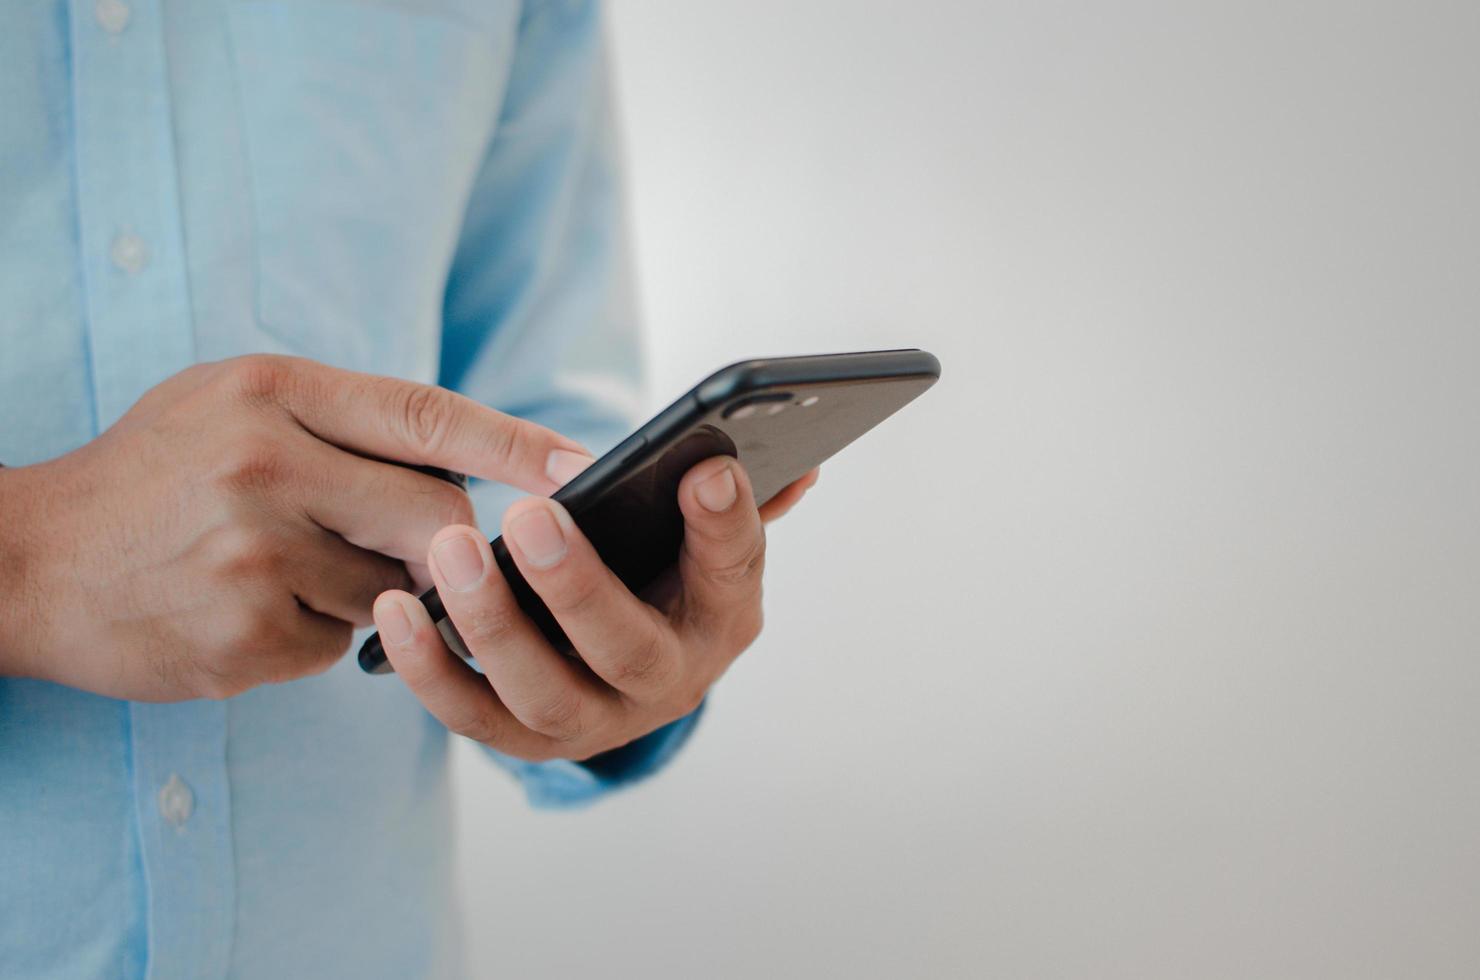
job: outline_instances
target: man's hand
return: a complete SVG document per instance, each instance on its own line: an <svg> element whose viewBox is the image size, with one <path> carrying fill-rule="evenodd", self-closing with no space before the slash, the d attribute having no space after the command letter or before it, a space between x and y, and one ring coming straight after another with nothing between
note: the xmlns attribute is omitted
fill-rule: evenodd
<svg viewBox="0 0 1480 980"><path fill-rule="evenodd" d="M540 426L504 415L443 389L344 371L291 357L251 356L190 368L149 391L120 421L92 443L52 462L0 472L0 559L0 672L45 679L114 697L156 701L229 696L261 683L287 680L324 670L347 649L353 626L368 624L374 596L385 590L427 583L424 563L433 534L448 524L467 524L474 516L467 495L445 481L379 460L443 467L548 494L590 460L581 446Z"/></svg>
<svg viewBox="0 0 1480 980"><path fill-rule="evenodd" d="M679 501L685 520L684 545L675 575L651 605L631 593L604 564L558 502L531 497L509 507L501 530L516 564L570 638L580 659L559 654L518 607L481 532L470 526L447 527L433 538L429 562L446 610L482 670L482 675L448 649L423 606L405 591L389 590L375 602L375 618L388 657L406 684L447 727L505 753L526 759L586 758L624 744L694 710L712 684L759 633L765 540L762 523L787 511L816 480L815 470L757 510L747 475L735 460L717 456L690 469L679 486Z"/></svg>

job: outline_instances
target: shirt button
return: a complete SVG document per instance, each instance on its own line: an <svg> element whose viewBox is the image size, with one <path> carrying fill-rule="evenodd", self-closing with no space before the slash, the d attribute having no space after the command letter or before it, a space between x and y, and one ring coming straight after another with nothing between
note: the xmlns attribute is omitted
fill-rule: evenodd
<svg viewBox="0 0 1480 980"><path fill-rule="evenodd" d="M131 15L131 10L128 4L120 0L96 0L94 8L95 17L100 26L109 34L116 35L122 32L128 25Z"/></svg>
<svg viewBox="0 0 1480 980"><path fill-rule="evenodd" d="M172 774L158 794L158 804L161 814L166 821L177 828L182 826L193 813L193 794L188 785L176 774Z"/></svg>
<svg viewBox="0 0 1480 980"><path fill-rule="evenodd" d="M134 234L125 233L117 236L110 246L109 256L115 267L127 273L134 274L142 270L147 263L148 253L143 241Z"/></svg>

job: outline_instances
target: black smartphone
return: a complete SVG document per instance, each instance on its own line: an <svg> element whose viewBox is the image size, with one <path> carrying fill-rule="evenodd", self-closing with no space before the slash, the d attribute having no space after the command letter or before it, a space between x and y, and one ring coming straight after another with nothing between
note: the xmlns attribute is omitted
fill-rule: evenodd
<svg viewBox="0 0 1480 980"><path fill-rule="evenodd" d="M939 361L926 351L909 349L747 360L727 366L706 378L554 494L608 565L634 593L640 593L678 560L684 520L676 500L681 477L695 464L722 453L739 459L750 477L758 505L762 504L934 385L940 374ZM521 608L557 649L569 652L570 645L558 623L522 577L500 537L491 543L494 556ZM451 649L464 657L470 656L433 588L420 597ZM391 671L377 633L365 641L357 656L363 671L377 674Z"/></svg>

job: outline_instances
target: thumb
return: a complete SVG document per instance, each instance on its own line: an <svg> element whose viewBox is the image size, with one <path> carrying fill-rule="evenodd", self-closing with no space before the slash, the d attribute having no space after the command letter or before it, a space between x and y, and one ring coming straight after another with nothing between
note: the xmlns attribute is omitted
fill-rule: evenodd
<svg viewBox="0 0 1480 980"><path fill-rule="evenodd" d="M701 462L690 470L679 484L679 503L685 519L685 534L680 566L688 609L703 615L722 617L752 601L760 591L765 552L765 537L748 476L737 460L723 456Z"/></svg>

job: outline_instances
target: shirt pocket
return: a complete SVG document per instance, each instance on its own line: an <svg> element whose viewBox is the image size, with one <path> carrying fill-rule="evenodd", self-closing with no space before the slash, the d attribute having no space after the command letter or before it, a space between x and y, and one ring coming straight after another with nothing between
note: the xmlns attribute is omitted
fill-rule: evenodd
<svg viewBox="0 0 1480 980"><path fill-rule="evenodd" d="M480 4L476 23L440 0L403 0L402 6L379 0L235 0L228 9L254 220L256 314L261 327L295 351L320 360L367 370L415 375L436 371L443 291L472 183L495 123L515 24L514 11L500 18L501 4Z"/></svg>

